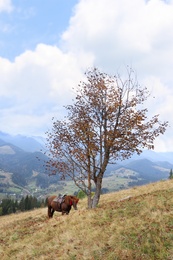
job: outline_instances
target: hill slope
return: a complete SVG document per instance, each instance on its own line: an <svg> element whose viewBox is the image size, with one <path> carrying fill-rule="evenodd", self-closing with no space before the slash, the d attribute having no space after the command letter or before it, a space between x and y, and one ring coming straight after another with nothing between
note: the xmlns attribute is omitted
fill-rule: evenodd
<svg viewBox="0 0 173 260"><path fill-rule="evenodd" d="M78 211L72 210L68 216L64 216L56 212L53 219L47 220L47 209L45 208L14 215L0 217L0 226L1 234L0 241L1 245L0 252L0 258L4 260L11 259L59 259L63 260L82 259L86 260L99 259L105 260L109 259L130 260L158 259L163 260L168 260L173 259L173 237L172 233L173 227L173 221L172 217L173 209L173 180L171 181L164 181L105 195L102 195L98 208L91 210L86 210L86 200L79 201Z"/></svg>

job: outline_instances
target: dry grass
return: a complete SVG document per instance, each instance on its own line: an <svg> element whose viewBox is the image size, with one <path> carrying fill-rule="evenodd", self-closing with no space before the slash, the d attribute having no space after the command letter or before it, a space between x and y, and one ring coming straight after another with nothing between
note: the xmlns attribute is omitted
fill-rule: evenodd
<svg viewBox="0 0 173 260"><path fill-rule="evenodd" d="M39 259L86 260L101 260L146 259L152 260L159 259L173 259L173 180L151 184L101 196L99 207L92 210L86 210L86 200L79 201L78 211L72 210L68 216L64 216L56 212L53 219L47 220L47 209L45 208L23 213L0 217L0 228L1 232L0 241L0 259L4 260L23 259Z"/></svg>

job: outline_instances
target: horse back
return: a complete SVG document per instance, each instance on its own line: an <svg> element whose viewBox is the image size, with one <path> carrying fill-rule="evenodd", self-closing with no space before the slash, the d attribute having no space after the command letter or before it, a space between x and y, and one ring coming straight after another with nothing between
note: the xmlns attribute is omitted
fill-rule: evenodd
<svg viewBox="0 0 173 260"><path fill-rule="evenodd" d="M52 201L58 196L54 195L53 196L49 196L47 199L47 205L50 206L51 206Z"/></svg>

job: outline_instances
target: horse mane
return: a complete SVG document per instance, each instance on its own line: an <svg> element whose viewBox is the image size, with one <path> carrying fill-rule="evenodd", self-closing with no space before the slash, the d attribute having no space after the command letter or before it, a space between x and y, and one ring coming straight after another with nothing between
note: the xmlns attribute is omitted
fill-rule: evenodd
<svg viewBox="0 0 173 260"><path fill-rule="evenodd" d="M73 204L72 203L72 201L76 201L76 203L80 200L76 197L72 195L66 195L64 201L65 199L65 203L69 205Z"/></svg>
<svg viewBox="0 0 173 260"><path fill-rule="evenodd" d="M72 196L66 195L64 199L65 203L68 205L70 205L70 197Z"/></svg>

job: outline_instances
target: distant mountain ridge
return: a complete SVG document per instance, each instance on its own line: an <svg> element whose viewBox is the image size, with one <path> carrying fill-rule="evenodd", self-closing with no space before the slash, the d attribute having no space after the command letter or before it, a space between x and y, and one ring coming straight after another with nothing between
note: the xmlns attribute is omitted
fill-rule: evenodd
<svg viewBox="0 0 173 260"><path fill-rule="evenodd" d="M126 189L130 187L144 185L150 183L168 179L170 174L170 169L173 169L173 164L162 162L153 162L147 159L140 159L138 160L130 160L128 164L127 161L124 165L123 163L114 165L108 165L105 175L107 185L108 185L113 192L113 184L116 188L116 190L122 189ZM104 185L104 189L108 192L107 186ZM109 184L109 180L110 178L110 182Z"/></svg>
<svg viewBox="0 0 173 260"><path fill-rule="evenodd" d="M0 132L0 170L3 174L0 174L0 191L11 185L17 185L26 188L30 185L30 187L34 186L35 188L39 187L43 189L48 188L53 183L57 183L60 179L58 175L49 177L44 165L48 158L41 150L44 151L45 147L44 138L40 137L28 137L19 135L13 136ZM106 178L112 175L117 176L121 176L130 180L129 185L133 186L136 185L140 185L169 178L170 169L173 169L173 153L158 153L146 150L139 156L134 154L129 160L119 161L114 165L108 165L105 175ZM5 173L11 174L5 177Z"/></svg>
<svg viewBox="0 0 173 260"><path fill-rule="evenodd" d="M131 160L146 159L147 159L154 162L164 161L173 164L173 152L156 152L152 150L143 150L143 152L139 155L134 154L131 159ZM129 161L128 159L127 162Z"/></svg>
<svg viewBox="0 0 173 260"><path fill-rule="evenodd" d="M30 152L41 151L45 151L46 147L46 141L44 137L38 136L32 136L16 135L12 135L0 131L0 139L5 142L8 143L12 144L20 148L25 151ZM156 152L152 150L144 150L142 154L139 155L135 154L131 157L133 158L123 161L123 164L127 163L131 160L147 159L154 162L164 161L173 164L173 152Z"/></svg>
<svg viewBox="0 0 173 260"><path fill-rule="evenodd" d="M27 187L28 183L34 182L36 186L45 188L45 187L49 186L50 182L54 179L51 180L46 172L45 167L45 163L48 159L48 157L41 152L40 151L30 152L25 151L22 149L16 146L15 145L0 139L0 168L2 179L0 179L0 189L6 191L6 188L11 185L15 185L23 187ZM5 173L10 173L11 178L4 183L5 175ZM58 176L55 178L58 179Z"/></svg>
<svg viewBox="0 0 173 260"><path fill-rule="evenodd" d="M163 179L167 179L169 175L170 169L173 168L173 165L169 163L168 163L165 168L165 162L153 162L147 159L139 159L141 160L136 160L131 162L125 166L125 167L134 171L137 172L141 179L149 180L151 182L157 181Z"/></svg>
<svg viewBox="0 0 173 260"><path fill-rule="evenodd" d="M6 133L0 132L0 136L1 142L3 141L7 143L15 145L15 146L20 148L25 151L29 152L33 152L38 151L45 150L45 141L43 137L30 137L22 135L13 135L15 136Z"/></svg>

